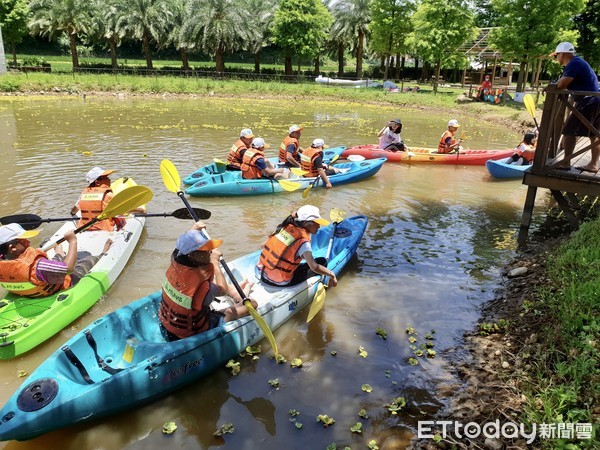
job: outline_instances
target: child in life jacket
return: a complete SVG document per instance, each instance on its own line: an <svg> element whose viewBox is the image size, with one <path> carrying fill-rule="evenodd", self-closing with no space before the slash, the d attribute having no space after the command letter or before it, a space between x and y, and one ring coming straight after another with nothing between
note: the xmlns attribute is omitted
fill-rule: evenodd
<svg viewBox="0 0 600 450"><path fill-rule="evenodd" d="M524 135L523 140L517 147L515 152L510 159L509 164L514 165L529 165L533 163L536 142L537 140L535 133L531 132L526 132Z"/></svg>

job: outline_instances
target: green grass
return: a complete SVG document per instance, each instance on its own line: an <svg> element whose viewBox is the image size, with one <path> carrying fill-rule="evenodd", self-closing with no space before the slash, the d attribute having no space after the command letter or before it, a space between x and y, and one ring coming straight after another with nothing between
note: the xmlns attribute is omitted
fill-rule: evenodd
<svg viewBox="0 0 600 450"><path fill-rule="evenodd" d="M600 310L600 219L583 224L570 240L561 246L548 261L550 285L541 291L541 301L535 304L536 315L543 321L538 349L531 362L535 368L528 394L530 400L524 417L528 423L596 423L596 437L592 440L578 440L570 442L585 448L600 448L600 438L597 426L600 408ZM550 441L541 441L551 449L568 442Z"/></svg>

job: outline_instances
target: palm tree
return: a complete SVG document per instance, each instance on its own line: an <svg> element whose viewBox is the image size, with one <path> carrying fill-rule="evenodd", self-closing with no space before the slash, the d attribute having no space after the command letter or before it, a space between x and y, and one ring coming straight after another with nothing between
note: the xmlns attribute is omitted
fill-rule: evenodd
<svg viewBox="0 0 600 450"><path fill-rule="evenodd" d="M78 68L79 64L77 48L77 38L79 34L85 34L89 28L91 13L91 7L89 2L82 0L32 0L30 4L31 17L28 25L32 35L48 36L51 39L60 34L64 33L68 36L71 54L72 58L73 68Z"/></svg>
<svg viewBox="0 0 600 450"><path fill-rule="evenodd" d="M176 49L180 52L183 70L188 71L190 70L188 54L189 50L194 48L194 44L190 43L186 36L184 35L183 30L185 24L188 19L188 15L189 11L187 6L190 3L186 0L171 0L170 4L171 14L169 27L170 31L168 38L168 42L174 45Z"/></svg>
<svg viewBox="0 0 600 450"><path fill-rule="evenodd" d="M118 0L93 0L91 5L93 13L91 20L90 29L88 33L91 43L104 42L108 48L111 56L111 66L113 70L118 68L116 49L120 44L125 35L125 30L117 27L117 23L120 16Z"/></svg>
<svg viewBox="0 0 600 450"><path fill-rule="evenodd" d="M248 29L253 26L253 21L247 19L254 17L244 14L245 8L242 7L242 0L191 0L188 19L182 28L182 34L190 44L193 44L215 57L215 67L217 72L221 73L225 71L224 56L226 52L232 52L240 48L248 35Z"/></svg>
<svg viewBox="0 0 600 450"><path fill-rule="evenodd" d="M371 0L339 0L330 2L330 6L331 12L335 20L332 30L332 34L339 36L352 36L352 42L356 36L356 44L355 48L357 60L356 65L356 75L358 78L362 77L362 65L363 61L365 37L368 32L368 26L371 20Z"/></svg>
<svg viewBox="0 0 600 450"><path fill-rule="evenodd" d="M159 0L121 0L119 4L118 10L120 14L116 22L116 29L123 30L132 38L141 40L143 52L145 57L148 69L153 69L153 64L151 50L151 43L160 43L165 41L165 33L168 26L171 13L167 1Z"/></svg>
<svg viewBox="0 0 600 450"><path fill-rule="evenodd" d="M252 18L251 26L249 28L246 43L246 48L254 54L255 64L255 73L260 73L260 53L262 49L268 45L270 34L270 27L273 21L274 13L278 4L278 0L248 0L243 7L247 16Z"/></svg>

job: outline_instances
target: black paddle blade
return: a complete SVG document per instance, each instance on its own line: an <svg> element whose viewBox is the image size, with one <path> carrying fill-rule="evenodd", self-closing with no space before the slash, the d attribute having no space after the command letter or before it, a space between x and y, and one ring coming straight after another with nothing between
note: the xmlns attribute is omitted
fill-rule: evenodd
<svg viewBox="0 0 600 450"><path fill-rule="evenodd" d="M187 208L181 208L173 212L173 217L180 219L193 219L193 218L190 212ZM208 220L211 216L211 212L207 210L198 208L192 208L199 220Z"/></svg>
<svg viewBox="0 0 600 450"><path fill-rule="evenodd" d="M41 217L31 214L18 214L14 215L6 216L0 218L0 224L5 225L12 223L17 223L21 225L25 230L30 230L38 228L42 223Z"/></svg>

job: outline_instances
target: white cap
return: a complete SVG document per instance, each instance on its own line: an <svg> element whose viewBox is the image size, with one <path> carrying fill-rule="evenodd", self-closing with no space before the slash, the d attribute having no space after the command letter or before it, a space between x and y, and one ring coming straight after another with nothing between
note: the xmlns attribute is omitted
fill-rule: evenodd
<svg viewBox="0 0 600 450"><path fill-rule="evenodd" d="M108 175L114 172L114 170L106 170L100 167L94 167L87 173L85 177L88 184L90 184L98 179L99 177Z"/></svg>
<svg viewBox="0 0 600 450"><path fill-rule="evenodd" d="M458 120L454 119L451 119L448 123L448 127L456 127L456 128L460 127Z"/></svg>
<svg viewBox="0 0 600 450"><path fill-rule="evenodd" d="M0 245L7 243L15 239L27 239L38 235L40 230L30 230L26 231L22 226L16 223L11 223L0 227Z"/></svg>
<svg viewBox="0 0 600 450"><path fill-rule="evenodd" d="M323 139L316 138L318 139L314 139L311 146L315 148L319 148L319 147L323 148L326 147Z"/></svg>
<svg viewBox="0 0 600 450"><path fill-rule="evenodd" d="M293 125L289 127L288 135L296 131L299 131L303 129L304 128L298 125Z"/></svg>
<svg viewBox="0 0 600 450"><path fill-rule="evenodd" d="M240 133L240 137L250 138L254 138L254 135L251 129L247 128L243 129L242 129Z"/></svg>
<svg viewBox="0 0 600 450"><path fill-rule="evenodd" d="M321 217L319 209L315 206L309 205L305 205L298 209L296 216L297 216L297 220L302 221L312 221L324 226L329 225L329 221Z"/></svg>
<svg viewBox="0 0 600 450"><path fill-rule="evenodd" d="M575 53L575 49L573 44L569 42L560 42L556 48L555 52L551 53L550 56L554 56L558 53Z"/></svg>
<svg viewBox="0 0 600 450"><path fill-rule="evenodd" d="M251 145L254 148L261 148L266 146L264 145L266 145L264 140L265 139L257 137L259 138L254 138Z"/></svg>
<svg viewBox="0 0 600 450"><path fill-rule="evenodd" d="M203 233L199 230L190 230L180 236L176 242L176 248L181 254L187 255L196 251L209 251L219 247L223 241L218 239L210 239Z"/></svg>

